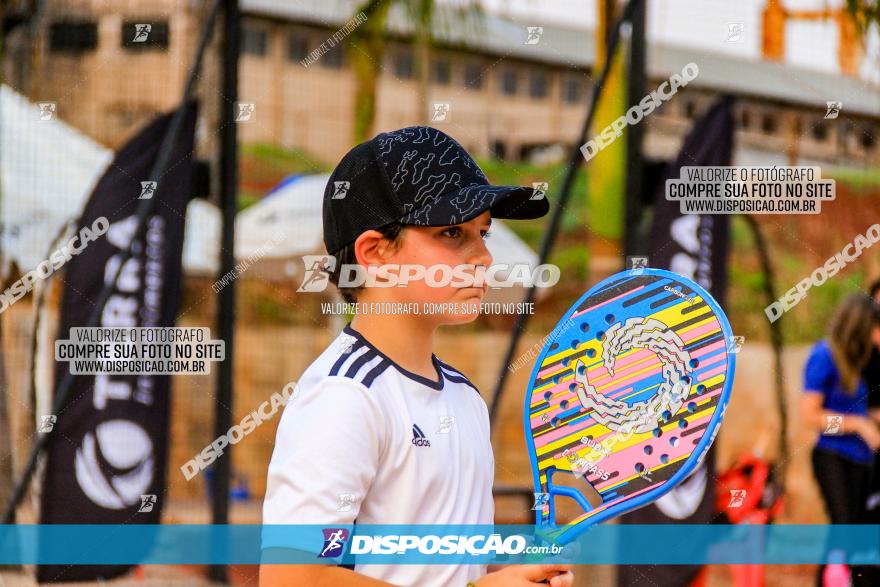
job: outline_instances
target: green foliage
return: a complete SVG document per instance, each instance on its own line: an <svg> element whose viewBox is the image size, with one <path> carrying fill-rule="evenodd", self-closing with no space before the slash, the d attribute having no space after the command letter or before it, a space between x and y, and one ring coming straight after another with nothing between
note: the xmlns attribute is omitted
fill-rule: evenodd
<svg viewBox="0 0 880 587"><path fill-rule="evenodd" d="M313 157L303 150L283 147L267 143L248 143L240 145L240 154L246 163L253 163L255 172L263 171L280 173L284 176L294 173L318 173L331 171L332 167Z"/></svg>
<svg viewBox="0 0 880 587"><path fill-rule="evenodd" d="M866 34L868 28L872 23L876 23L880 24L880 1L876 0L846 0L846 6L849 13L853 16L859 31L862 35Z"/></svg>
<svg viewBox="0 0 880 587"><path fill-rule="evenodd" d="M589 260L589 249L583 244L576 244L568 243L560 245L551 256L550 262L558 266L560 270L561 278L567 281L575 281L582 284L588 277L587 272Z"/></svg>
<svg viewBox="0 0 880 587"><path fill-rule="evenodd" d="M535 165L526 162L508 163L496 158L477 158L478 163L491 182L498 185L518 185L531 186L533 182L548 182L547 196L552 207L559 197L565 172L565 164L561 163L543 166ZM587 232L588 205L586 175L579 170L573 183L572 192L562 215L559 240L566 234L583 233ZM538 248L550 218L550 214L537 220L511 222L507 225L534 250ZM598 215L607 214L608 210L599 210Z"/></svg>

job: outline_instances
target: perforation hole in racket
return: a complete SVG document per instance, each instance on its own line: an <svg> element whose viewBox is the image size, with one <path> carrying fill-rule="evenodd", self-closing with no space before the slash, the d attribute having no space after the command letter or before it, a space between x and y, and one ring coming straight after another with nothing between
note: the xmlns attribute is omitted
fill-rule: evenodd
<svg viewBox="0 0 880 587"><path fill-rule="evenodd" d="M554 490L551 496L557 524L567 524L584 513L585 509L580 501L574 497L563 494L569 489L578 492L589 505L588 509L593 509L603 505L603 500L600 494L584 475L578 476L569 471L554 469L550 475L551 480Z"/></svg>

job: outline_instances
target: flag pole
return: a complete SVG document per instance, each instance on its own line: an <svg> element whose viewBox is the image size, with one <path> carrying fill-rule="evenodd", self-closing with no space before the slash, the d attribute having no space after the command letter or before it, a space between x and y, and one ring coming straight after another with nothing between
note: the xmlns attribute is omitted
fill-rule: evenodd
<svg viewBox="0 0 880 587"><path fill-rule="evenodd" d="M238 61L240 37L240 20L238 0L223 0L222 101L222 114L219 118L220 150L220 203L222 222L218 279L232 271L235 265L234 248L235 238L234 227L237 210L238 172L236 107L238 83ZM235 281L233 280L219 292L216 322L220 339L225 340L225 359L219 365L215 406L215 437L225 435L232 423L235 313ZM225 458L219 459L214 463L214 473L211 480L212 512L212 524L226 525L229 521L229 502L231 467L231 445L226 450ZM212 582L226 583L228 574L226 565L212 565L209 572Z"/></svg>
<svg viewBox="0 0 880 587"><path fill-rule="evenodd" d="M644 160L642 150L645 124L628 125L626 141L626 163L623 253L624 262L627 256L638 254L639 232L641 225L644 185ZM638 105L645 94L647 82L646 67L646 47L645 30L646 6L641 2L634 10L630 20L631 28L627 108Z"/></svg>

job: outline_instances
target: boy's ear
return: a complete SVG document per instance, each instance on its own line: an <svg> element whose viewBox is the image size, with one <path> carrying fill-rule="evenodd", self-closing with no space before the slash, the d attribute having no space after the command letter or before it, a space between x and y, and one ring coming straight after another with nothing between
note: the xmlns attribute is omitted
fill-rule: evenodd
<svg viewBox="0 0 880 587"><path fill-rule="evenodd" d="M368 230L361 234L356 240L354 246L354 252L358 263L365 266L378 265L384 264L386 258L389 253L389 242L379 231L373 230Z"/></svg>

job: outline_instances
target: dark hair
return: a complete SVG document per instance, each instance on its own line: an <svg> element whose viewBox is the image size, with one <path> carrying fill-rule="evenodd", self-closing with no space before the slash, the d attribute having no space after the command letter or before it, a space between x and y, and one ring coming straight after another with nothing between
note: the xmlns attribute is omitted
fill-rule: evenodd
<svg viewBox="0 0 880 587"><path fill-rule="evenodd" d="M869 294L871 298L876 299L877 294L880 289L880 277L872 282L869 288Z"/></svg>
<svg viewBox="0 0 880 587"><path fill-rule="evenodd" d="M845 391L851 394L855 392L861 371L868 361L872 349L871 330L880 323L880 307L866 294L858 292L849 295L836 309L829 324L828 339L834 361L840 375L841 384Z"/></svg>
<svg viewBox="0 0 880 587"><path fill-rule="evenodd" d="M349 303L353 303L357 301L357 294L362 288L362 286L352 287L339 287L339 281L343 265L350 265L358 263L355 252L355 243L352 242L331 255L336 261L333 271L329 271L329 279L337 288L345 301ZM394 222L376 229L384 238L390 241L392 245L396 245L405 226L399 222Z"/></svg>

